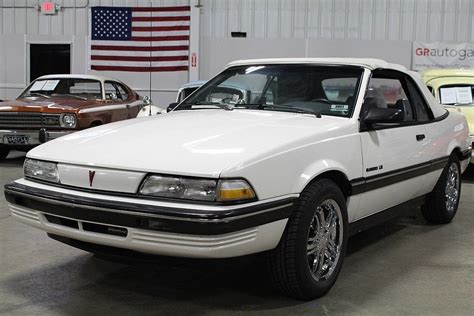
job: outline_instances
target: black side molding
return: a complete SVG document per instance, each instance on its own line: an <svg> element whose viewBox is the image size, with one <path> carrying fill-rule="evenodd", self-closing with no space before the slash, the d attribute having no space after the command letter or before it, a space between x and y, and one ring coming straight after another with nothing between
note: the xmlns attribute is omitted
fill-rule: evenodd
<svg viewBox="0 0 474 316"><path fill-rule="evenodd" d="M352 195L356 195L359 194L403 181L426 174L433 171L444 168L449 160L449 156L446 156L423 163L387 172L365 178L359 178L351 180L352 191Z"/></svg>

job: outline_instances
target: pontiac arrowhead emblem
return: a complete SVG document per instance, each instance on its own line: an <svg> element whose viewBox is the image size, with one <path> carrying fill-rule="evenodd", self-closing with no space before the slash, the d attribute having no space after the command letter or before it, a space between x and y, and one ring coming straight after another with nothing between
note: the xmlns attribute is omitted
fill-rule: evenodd
<svg viewBox="0 0 474 316"><path fill-rule="evenodd" d="M92 187L94 178L96 172L94 171L89 170L89 181L90 187Z"/></svg>

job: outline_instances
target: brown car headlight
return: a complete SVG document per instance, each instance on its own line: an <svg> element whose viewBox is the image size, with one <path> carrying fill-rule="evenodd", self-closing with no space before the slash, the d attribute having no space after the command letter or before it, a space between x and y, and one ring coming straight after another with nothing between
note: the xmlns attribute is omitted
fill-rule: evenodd
<svg viewBox="0 0 474 316"><path fill-rule="evenodd" d="M77 120L75 114L62 113L60 117L60 123L61 127L71 128L75 128L77 123Z"/></svg>
<svg viewBox="0 0 474 316"><path fill-rule="evenodd" d="M226 180L204 179L156 175L151 175L145 179L140 189L140 194L144 195L168 198L214 202L242 201L244 200L255 199L255 193L248 183L244 180Z"/></svg>
<svg viewBox="0 0 474 316"><path fill-rule="evenodd" d="M45 181L59 183L59 177L56 163L38 160L31 159L27 158L24 163L24 175L28 178L32 178Z"/></svg>

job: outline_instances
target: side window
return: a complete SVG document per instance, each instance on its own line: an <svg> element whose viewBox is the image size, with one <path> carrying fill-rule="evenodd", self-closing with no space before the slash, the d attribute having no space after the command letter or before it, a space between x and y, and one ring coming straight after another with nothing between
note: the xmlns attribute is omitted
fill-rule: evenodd
<svg viewBox="0 0 474 316"><path fill-rule="evenodd" d="M118 93L116 88L114 84L110 82L106 82L104 83L105 95L105 99L108 100L117 100L118 98Z"/></svg>
<svg viewBox="0 0 474 316"><path fill-rule="evenodd" d="M433 87L429 86L427 86L428 90L433 94L434 97L434 91Z"/></svg>
<svg viewBox="0 0 474 316"><path fill-rule="evenodd" d="M119 96L118 94L119 99L126 100L129 98L129 94L128 89L125 88L122 84L118 83L116 83L116 87L119 93Z"/></svg>
<svg viewBox="0 0 474 316"><path fill-rule="evenodd" d="M408 94L399 78L385 77L378 75L374 75L370 80L366 93L365 98L371 98L378 99L376 103L386 108L393 108L402 110L404 114L404 122L410 122L415 120L411 103L408 98Z"/></svg>
<svg viewBox="0 0 474 316"><path fill-rule="evenodd" d="M412 103L414 107L416 114L417 121L424 122L429 121L431 118L430 113L428 109L428 107L423 97L420 93L420 92L416 87L414 83L407 79L407 83Z"/></svg>

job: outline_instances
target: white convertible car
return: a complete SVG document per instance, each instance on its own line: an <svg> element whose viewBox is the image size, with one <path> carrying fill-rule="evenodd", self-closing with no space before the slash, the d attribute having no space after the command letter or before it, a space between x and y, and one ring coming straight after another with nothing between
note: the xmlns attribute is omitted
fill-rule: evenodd
<svg viewBox="0 0 474 316"><path fill-rule="evenodd" d="M13 216L24 223L45 231L54 239L93 252L108 250L201 258L233 257L264 252L273 283L285 294L300 299L313 299L326 293L336 281L345 255L348 236L401 213L411 207L421 205L423 214L430 223L449 223L455 216L460 198L461 174L467 167L472 151L466 120L461 114L448 112L438 104L417 75L400 66L373 59L270 59L231 62L224 71L208 82L169 114L119 122L72 134L49 142L30 151L24 164L24 177L5 186L5 194ZM234 100L232 107L209 99L210 94L229 83L249 87L247 100ZM167 135L159 139L143 135Z"/></svg>

